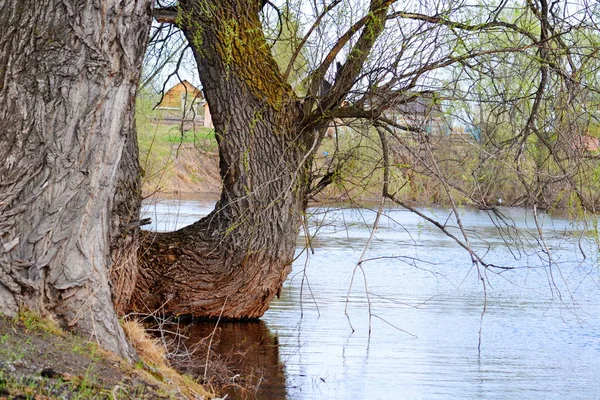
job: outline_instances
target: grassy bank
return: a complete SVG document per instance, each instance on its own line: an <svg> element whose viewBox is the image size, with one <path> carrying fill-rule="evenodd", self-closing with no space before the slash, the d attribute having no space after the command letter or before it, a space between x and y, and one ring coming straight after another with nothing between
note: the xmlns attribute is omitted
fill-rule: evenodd
<svg viewBox="0 0 600 400"><path fill-rule="evenodd" d="M414 206L433 205L471 205L486 208L498 205L531 207L533 203L540 209L567 209L578 210L584 201L588 208L600 209L600 168L595 154L579 154L566 174L558 165L532 151L520 158L520 148L477 139L465 133L426 135L404 132L396 132L388 136L389 191L403 202ZM217 146L214 131L190 122L174 123L172 119L162 119L160 112L153 111L145 101L146 109L138 114L138 135L141 165L144 171L143 190L145 195L156 193L185 193L214 194L220 192ZM329 185L312 196L312 200L348 203L376 200L381 196L384 173L384 161L381 140L375 128L348 121L332 137L324 139L315 155L313 187L317 187L320 180L327 178Z"/></svg>
<svg viewBox="0 0 600 400"><path fill-rule="evenodd" d="M477 141L474 137L464 134L435 135L421 136L406 132L397 132L387 138L389 174L388 178L389 192L405 204L416 206L453 204L487 208L499 205L525 207L530 207L535 203L538 209L559 210L568 209L576 213L582 208L582 201L589 208L600 209L600 169L596 153L585 153L574 156L569 174L544 159L549 164L541 167L538 160L529 154L516 164L520 149L498 147L495 143ZM330 174L331 184L315 197L316 201L361 202L380 198L383 184L385 163L380 137L372 127L341 127L336 138L326 139L316 154L315 174L318 180Z"/></svg>
<svg viewBox="0 0 600 400"><path fill-rule="evenodd" d="M216 151L216 143L213 130L201 127L192 128L181 132L181 125L172 125L149 121L150 122L138 125L138 142L140 150L140 162L143 172L142 180L144 193L148 194L156 192L172 193L177 192L214 193L219 191L220 183L218 172L218 159Z"/></svg>
<svg viewBox="0 0 600 400"><path fill-rule="evenodd" d="M102 349L95 343L63 331L51 321L27 312L14 319L0 316L0 398L17 399L200 399L215 397L190 377L179 374L168 366L164 353L156 343L145 335L142 328L132 322L126 322L124 327L140 356L140 360L135 363L129 363Z"/></svg>
<svg viewBox="0 0 600 400"><path fill-rule="evenodd" d="M178 122L166 111L154 110L157 99L140 96L137 102L136 123L140 156L140 164L143 170L142 179L143 191L146 196L155 192L170 193L218 193L220 189L217 148L214 130L203 127L201 123L192 121Z"/></svg>

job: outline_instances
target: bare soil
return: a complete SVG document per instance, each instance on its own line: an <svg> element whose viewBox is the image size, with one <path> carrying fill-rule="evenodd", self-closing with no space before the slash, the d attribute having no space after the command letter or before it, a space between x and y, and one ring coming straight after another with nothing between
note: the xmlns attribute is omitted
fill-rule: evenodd
<svg viewBox="0 0 600 400"><path fill-rule="evenodd" d="M156 160L163 164L161 169L149 176L144 177L142 181L142 189L145 196L156 194L196 193L202 195L214 195L220 193L221 185L218 163L218 154L214 152L203 151L192 143L173 144L168 161L162 160Z"/></svg>
<svg viewBox="0 0 600 400"><path fill-rule="evenodd" d="M182 398L175 389L167 390L156 381L148 379L149 373L141 363L134 365L125 362L116 356L101 349L95 344L69 333L51 332L41 324L15 319L0 317L0 399L109 399L173 399Z"/></svg>

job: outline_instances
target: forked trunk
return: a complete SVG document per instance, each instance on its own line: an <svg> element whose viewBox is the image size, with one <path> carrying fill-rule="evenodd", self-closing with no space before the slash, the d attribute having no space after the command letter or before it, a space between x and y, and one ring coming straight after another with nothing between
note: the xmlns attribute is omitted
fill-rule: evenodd
<svg viewBox="0 0 600 400"><path fill-rule="evenodd" d="M223 190L214 212L192 225L171 233L148 234L143 240L138 284L134 295L136 311L148 312L158 309L170 313L214 317L221 315L228 318L258 318L265 312L271 299L276 295L291 269L303 204L304 192L297 182L304 173L298 169L300 153L289 149L294 143L286 143L287 134L274 135L273 131L279 129L268 115L264 120L252 122L254 109L250 106L235 115L228 115L228 127L221 140L221 155L220 165L223 178ZM221 118L215 118L217 130L221 125Z"/></svg>
<svg viewBox="0 0 600 400"><path fill-rule="evenodd" d="M205 317L258 318L265 312L271 299L277 294L290 271L296 245L296 240L305 204L310 149L318 137L300 130L301 110L288 84L283 81L263 36L258 12L261 3L235 0L215 1L180 1L182 28L192 45L206 96L210 106L218 142L223 190L214 211L208 216L190 226L171 233L147 234L140 252L140 275L133 299L134 310L148 312L159 309L167 313L188 314Z"/></svg>
<svg viewBox="0 0 600 400"><path fill-rule="evenodd" d="M126 223L111 216L117 178L124 184L128 179L119 165L126 142L128 151L136 153L132 125L135 93L150 22L150 0L108 1L7 0L0 7L0 156L0 312L11 315L24 308L51 315L64 325L94 337L104 347L126 356L133 355L118 323L112 302L108 276L111 265L110 244L127 253L124 237ZM123 198L117 198L115 209L123 207Z"/></svg>

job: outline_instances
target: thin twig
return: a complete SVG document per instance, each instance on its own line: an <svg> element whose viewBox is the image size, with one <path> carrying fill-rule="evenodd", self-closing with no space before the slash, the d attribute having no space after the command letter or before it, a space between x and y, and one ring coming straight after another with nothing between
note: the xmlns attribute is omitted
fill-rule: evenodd
<svg viewBox="0 0 600 400"><path fill-rule="evenodd" d="M213 330L209 336L210 336L205 363L205 367L204 371L203 380L205 383L207 380L208 371L209 359L211 350L212 342L220 321L222 317L224 310L226 304L228 299L228 296L227 296L221 309L220 313Z"/></svg>

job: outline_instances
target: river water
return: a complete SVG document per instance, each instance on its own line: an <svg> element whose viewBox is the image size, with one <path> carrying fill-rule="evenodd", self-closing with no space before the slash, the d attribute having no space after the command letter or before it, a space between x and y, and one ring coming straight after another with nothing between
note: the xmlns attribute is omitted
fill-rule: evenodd
<svg viewBox="0 0 600 400"><path fill-rule="evenodd" d="M503 219L488 211L461 209L461 219L469 235L470 245L489 261L512 269L476 269L467 252L437 228L416 215L400 209L387 209L364 255L376 212L368 209L311 209L309 230L318 234L311 242L313 251L304 251L305 236L298 238L298 257L281 295L258 323L221 323L213 350L229 356L240 353L240 363L262 377L256 399L600 399L600 278L595 230L585 230L561 217L539 216L539 231L530 211L515 209L500 209ZM146 205L146 215L154 219L150 229L169 230L189 224L211 211L213 202L197 200L183 201L166 200ZM421 210L447 226L451 233L459 235L456 222L447 208ZM192 327L192 335L200 339L212 333L215 322ZM233 389L228 398L242 396Z"/></svg>

